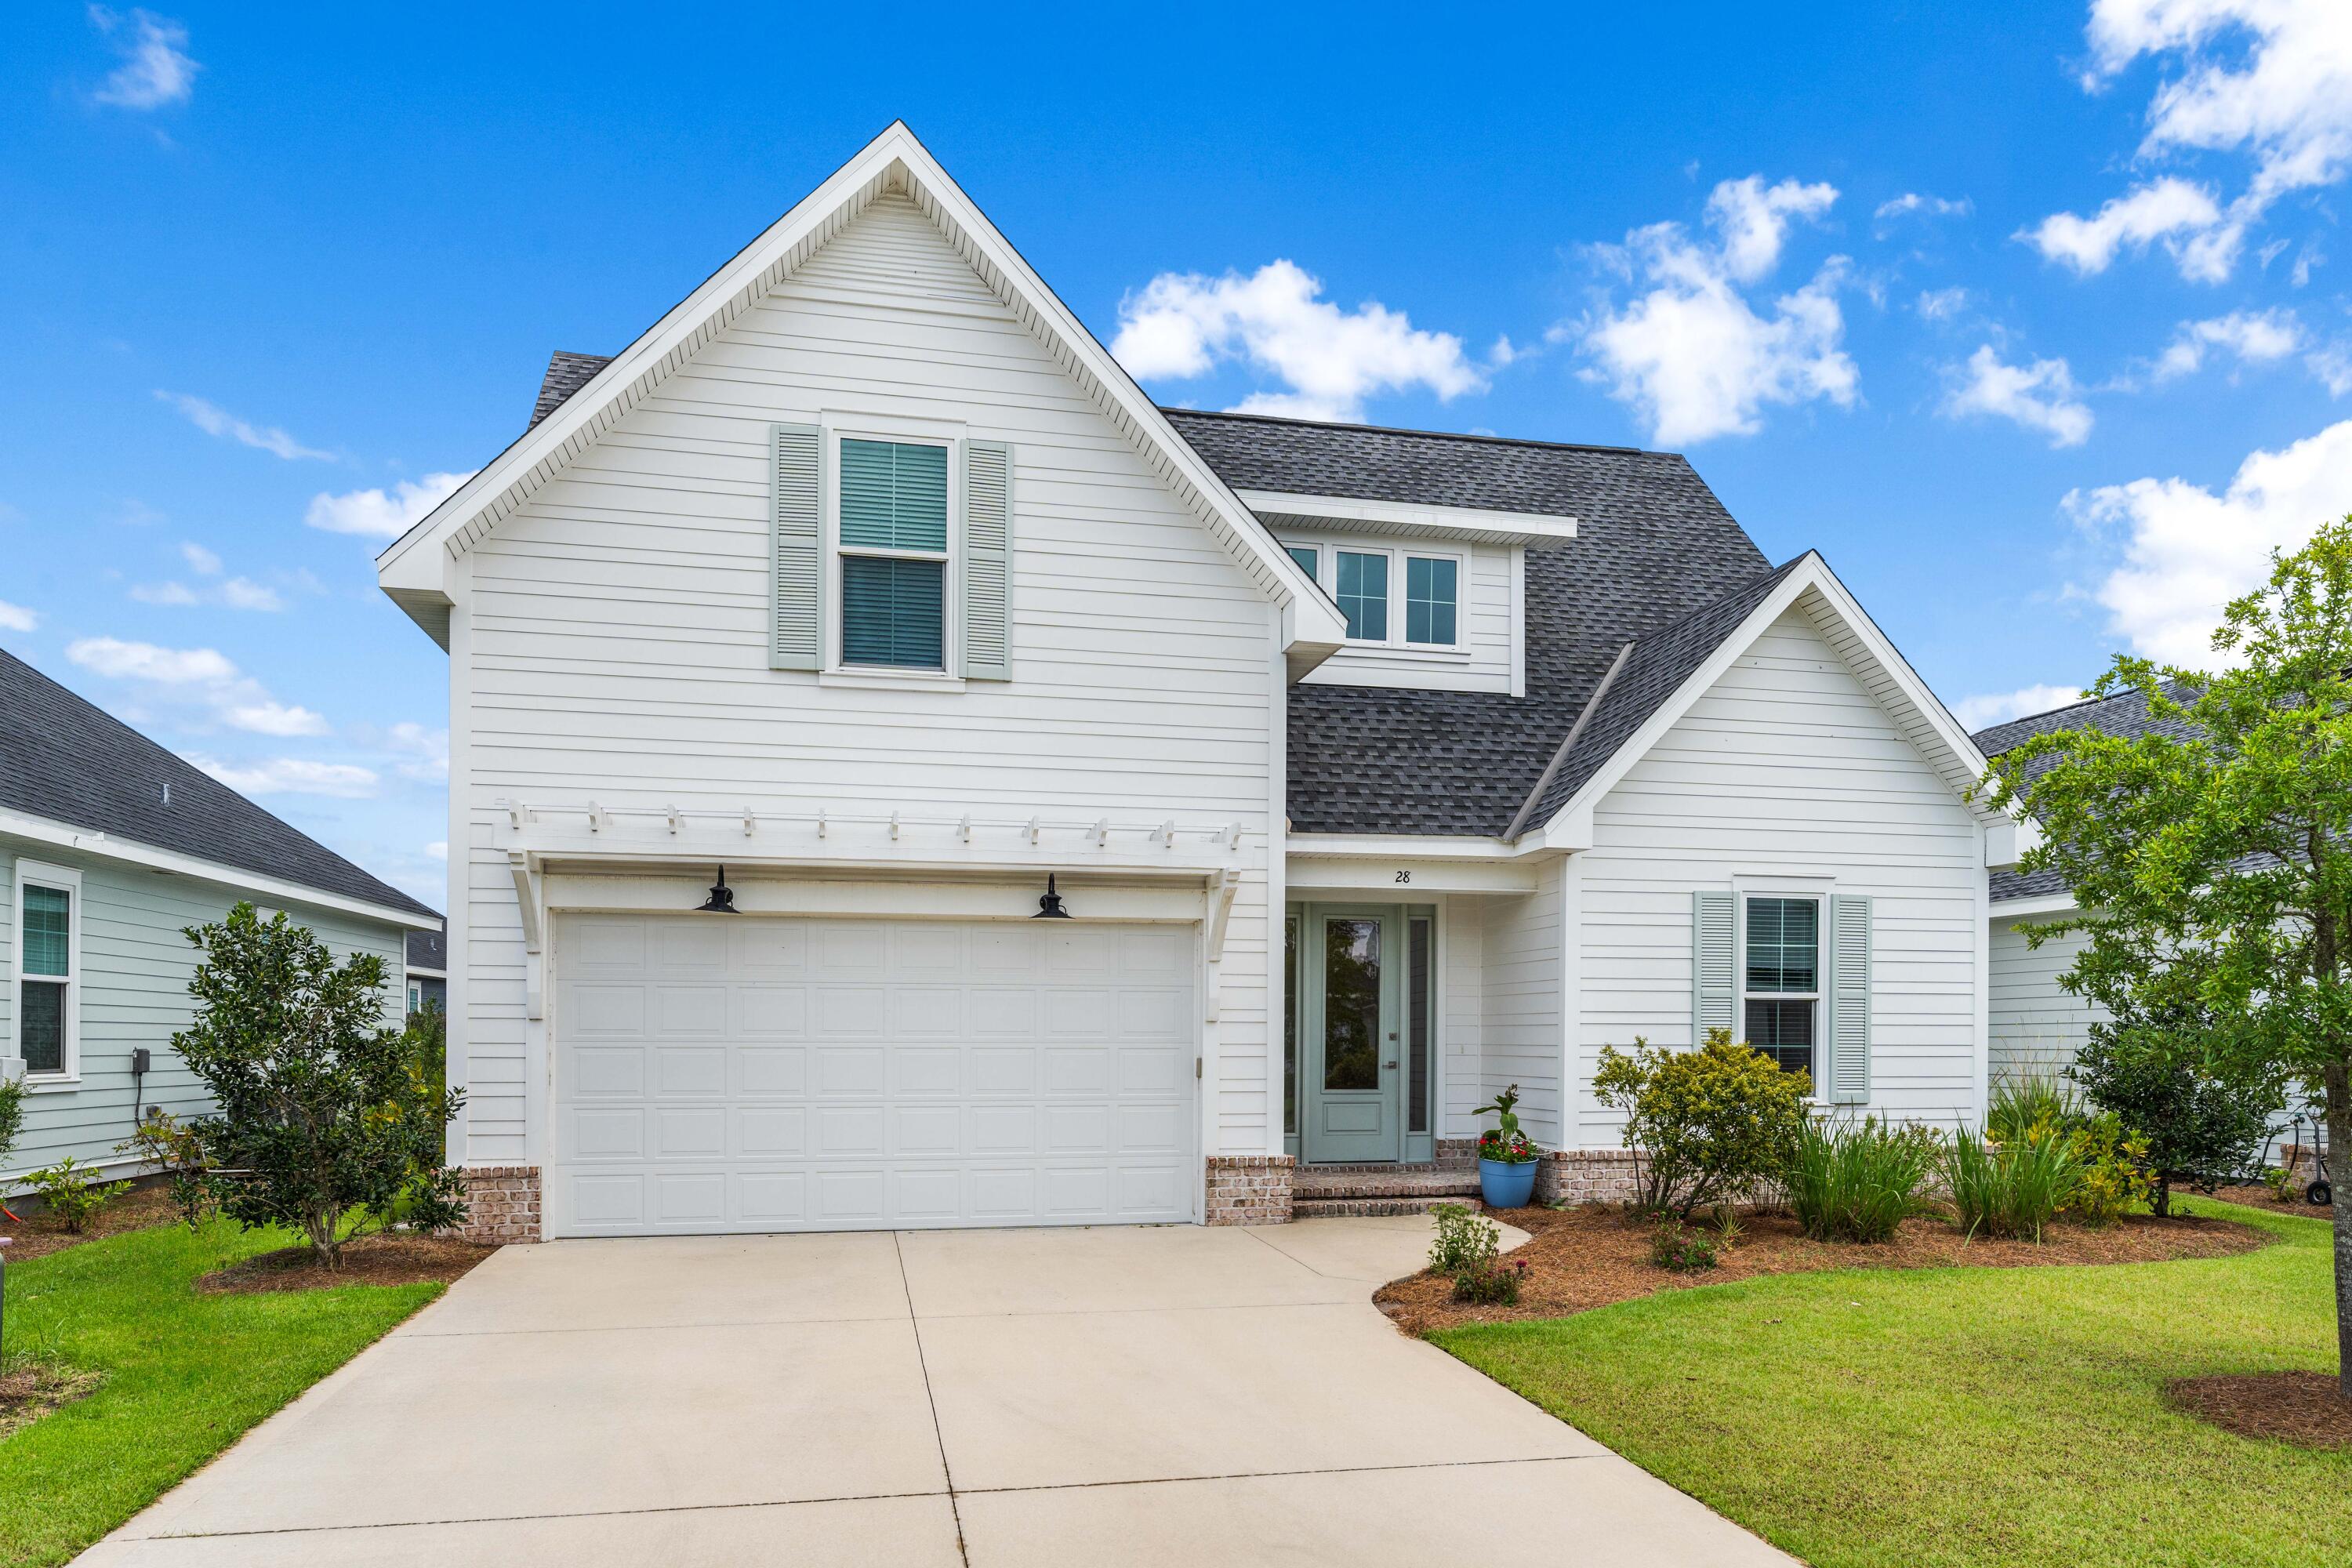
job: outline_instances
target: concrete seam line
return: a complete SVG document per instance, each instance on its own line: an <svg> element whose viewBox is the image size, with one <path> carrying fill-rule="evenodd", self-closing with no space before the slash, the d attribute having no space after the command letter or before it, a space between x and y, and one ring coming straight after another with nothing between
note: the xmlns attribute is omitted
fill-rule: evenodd
<svg viewBox="0 0 2352 1568"><path fill-rule="evenodd" d="M924 1381L927 1402L933 1419L934 1432L956 1533L956 1543L960 1560L969 1568L969 1553L961 1526L951 1468L945 1449L943 1430L940 1426L935 1397L929 1382L919 1320L912 1301L910 1282L906 1273L901 1233L891 1232L894 1252L898 1259L908 1308L908 1319L918 1350L919 1367Z"/></svg>

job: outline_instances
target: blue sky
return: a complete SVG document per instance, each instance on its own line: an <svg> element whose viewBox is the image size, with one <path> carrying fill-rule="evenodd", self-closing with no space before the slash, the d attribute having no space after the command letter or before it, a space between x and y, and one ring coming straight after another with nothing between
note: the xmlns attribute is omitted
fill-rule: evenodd
<svg viewBox="0 0 2352 1568"><path fill-rule="evenodd" d="M616 351L891 119L903 116L1068 303L1167 402L1303 410L1381 423L1683 449L1774 559L1819 547L1942 695L1976 723L2061 700L2121 647L2194 659L2220 604L2325 517L2352 510L2352 250L2337 220L2352 161L2352 8L2334 0L2100 0L2094 5L1553 6L1447 33L1419 8L1283 15L1265 6L1137 13L893 8L887 26L769 7L10 7L0 20L0 642L389 879L440 902L446 711L443 656L374 590L371 557L402 520L503 447L525 418L548 350Z"/></svg>

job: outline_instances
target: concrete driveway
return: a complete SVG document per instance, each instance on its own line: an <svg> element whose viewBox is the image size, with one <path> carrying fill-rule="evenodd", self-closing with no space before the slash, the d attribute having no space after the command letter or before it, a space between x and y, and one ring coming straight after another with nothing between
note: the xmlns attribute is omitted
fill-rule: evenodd
<svg viewBox="0 0 2352 1568"><path fill-rule="evenodd" d="M1791 1561L1434 1348L1402 1337L1368 1301L1376 1284L1417 1268L1428 1244L1426 1220L1322 1220L1256 1230L1157 1227L579 1241L509 1248L80 1559L100 1568L267 1568L270 1565L719 1565L1319 1563L1413 1565L1521 1553L1565 1563L1738 1565Z"/></svg>

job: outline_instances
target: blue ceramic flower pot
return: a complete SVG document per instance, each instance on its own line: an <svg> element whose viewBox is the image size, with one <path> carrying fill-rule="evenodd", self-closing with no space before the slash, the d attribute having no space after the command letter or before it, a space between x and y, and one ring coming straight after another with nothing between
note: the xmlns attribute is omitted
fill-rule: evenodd
<svg viewBox="0 0 2352 1568"><path fill-rule="evenodd" d="M1481 1194L1484 1204L1490 1208L1519 1208L1527 1206L1531 1200L1538 1163L1532 1161L1514 1163L1481 1158L1479 1162Z"/></svg>

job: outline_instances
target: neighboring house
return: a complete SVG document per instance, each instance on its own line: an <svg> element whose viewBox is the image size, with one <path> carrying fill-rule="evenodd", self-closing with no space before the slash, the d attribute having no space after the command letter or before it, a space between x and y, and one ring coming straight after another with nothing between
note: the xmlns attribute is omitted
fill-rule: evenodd
<svg viewBox="0 0 2352 1568"><path fill-rule="evenodd" d="M1970 795L1984 760L1817 554L1772 566L1679 456L1156 408L904 128L894 126L616 356L555 355L527 431L378 560L384 591L451 655L450 1073L469 1093L457 1140L488 1237L1275 1218L1455 1189L1481 1102L1516 1083L1553 1194L1624 1191L1618 1125L1590 1089L1599 1049L1726 1027L1812 1071L1825 1102L1945 1122L1980 1115L1986 1093L1986 866L2013 863L2021 832Z"/></svg>
<svg viewBox="0 0 2352 1568"><path fill-rule="evenodd" d="M430 1006L446 1009L446 921L431 930L411 930L407 934L405 947L406 1010L413 1014Z"/></svg>
<svg viewBox="0 0 2352 1568"><path fill-rule="evenodd" d="M2053 868L2026 874L2008 868L1990 873L1989 947L1993 972L1989 1047L1993 1079L2054 1079L2072 1065L2093 1023L2105 1020L2106 1010L2064 989L2059 983L2085 944L2080 934L2052 937L2037 949L2030 946L2022 928L2054 921L2076 911L2078 906L2060 874ZM1998 757L2036 735L2083 728L2129 738L2158 731L2188 737L2195 729L2182 721L2151 717L2143 693L2130 689L2104 699L2089 700L1990 727L1972 737L1988 758ZM2029 778L2037 778L2054 763L2047 759L2032 767Z"/></svg>
<svg viewBox="0 0 2352 1568"><path fill-rule="evenodd" d="M219 919L239 900L289 914L340 953L373 952L385 962L387 1021L398 1023L404 931L435 926L438 917L4 651L0 653L0 1074L23 1077L28 1088L24 1130L0 1169L0 1189L66 1155L96 1168L131 1164L116 1152L147 1106L184 1116L204 1110L207 1098L170 1046L193 1016L187 987L199 956L183 929Z"/></svg>

